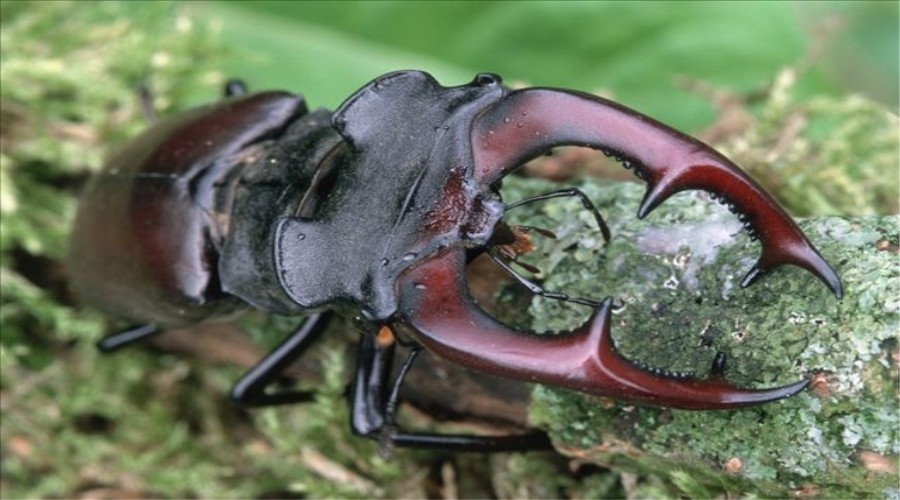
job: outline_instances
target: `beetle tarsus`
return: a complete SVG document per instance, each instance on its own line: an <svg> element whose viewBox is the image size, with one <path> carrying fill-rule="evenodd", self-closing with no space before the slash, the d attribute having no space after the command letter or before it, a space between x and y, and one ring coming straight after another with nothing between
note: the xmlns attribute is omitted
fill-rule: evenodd
<svg viewBox="0 0 900 500"><path fill-rule="evenodd" d="M740 281L740 285L742 288L746 288L755 283L765 272L760 262L756 262Z"/></svg>
<svg viewBox="0 0 900 500"><path fill-rule="evenodd" d="M161 332L163 330L155 324L146 324L127 329L110 335L98 341L96 345L99 350L106 353L112 352L144 340Z"/></svg>
<svg viewBox="0 0 900 500"><path fill-rule="evenodd" d="M230 391L230 400L241 407L262 407L307 402L313 399L315 393L307 391L287 391L267 393L266 388L278 379L289 366L297 360L320 335L327 325L330 314L320 313L306 317L296 330L237 381Z"/></svg>
<svg viewBox="0 0 900 500"><path fill-rule="evenodd" d="M159 120L154 105L154 95L148 84L144 83L138 87L138 98L141 111L144 116L144 119L147 124L154 124Z"/></svg>
<svg viewBox="0 0 900 500"><path fill-rule="evenodd" d="M223 93L225 97L237 97L246 95L248 92L248 88L244 81L239 79L229 79L224 86Z"/></svg>
<svg viewBox="0 0 900 500"><path fill-rule="evenodd" d="M721 351L718 351L715 356L710 370L710 377L716 377L720 378L724 376L727 359L727 357L725 353Z"/></svg>

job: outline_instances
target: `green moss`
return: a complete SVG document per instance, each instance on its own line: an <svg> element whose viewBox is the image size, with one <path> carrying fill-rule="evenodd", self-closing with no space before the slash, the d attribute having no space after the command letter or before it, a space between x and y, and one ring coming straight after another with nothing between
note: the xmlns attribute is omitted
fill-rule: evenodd
<svg viewBox="0 0 900 500"><path fill-rule="evenodd" d="M57 265L50 274L21 275L31 270L36 273L49 262L61 261L65 254L69 225L74 214L76 188L87 171L99 168L108 145L119 143L144 125L138 102L138 86L145 85L164 98L157 99L156 106L163 113L195 87L200 79L216 79L212 71L204 74L197 61L211 62L215 47L209 28L177 15L172 4L142 4L102 3L83 9L66 2L2 2L0 97L3 107L2 149L0 153L0 247L3 263L2 274L4 345L23 345L26 334L52 337L77 338L97 329L97 318L57 306L67 298L60 282L64 270Z"/></svg>
<svg viewBox="0 0 900 500"><path fill-rule="evenodd" d="M897 213L900 208L897 187L900 182L900 171L897 167L897 151L900 146L898 115L879 103L858 95L838 97L821 96L806 100L797 99L795 89L797 69L789 68L781 73L748 130L721 146L723 152L759 179L765 180L768 188L784 203L791 213L798 216L821 215L866 215Z"/></svg>
<svg viewBox="0 0 900 500"><path fill-rule="evenodd" d="M575 488L576 484L572 477L567 474L560 474L559 464L551 461L538 461L521 454L510 455L498 455L491 460L495 462L502 462L494 467L497 472L493 477L494 487L499 498L558 498L568 490Z"/></svg>
<svg viewBox="0 0 900 500"><path fill-rule="evenodd" d="M321 403L313 411L263 412L253 417L232 407L224 396L240 373L234 369L201 365L182 358L132 350L100 359L91 344L113 327L97 314L75 308L64 281L63 260L78 187L89 171L99 168L110 147L118 145L147 125L139 105L138 90L143 85L153 92L156 111L163 115L187 106L196 94L215 99L223 79L213 68L223 51L210 25L185 17L173 3L137 3L3 2L0 89L3 108L0 243L3 259L0 360L3 413L3 445L2 497L71 497L83 491L111 488L123 495L241 497L297 492L319 496L370 496L383 490L360 491L321 477L304 465L300 446L331 446L330 435L347 435L342 382L336 385L334 369L345 375L341 356L322 354L333 361ZM291 329L296 320L256 320L262 343L272 343ZM397 467L380 465L372 473L387 478L397 475Z"/></svg>

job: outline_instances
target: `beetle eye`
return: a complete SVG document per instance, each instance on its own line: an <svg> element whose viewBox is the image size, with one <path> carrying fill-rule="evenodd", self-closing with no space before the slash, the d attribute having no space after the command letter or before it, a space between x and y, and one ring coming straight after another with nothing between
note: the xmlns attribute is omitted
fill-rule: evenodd
<svg viewBox="0 0 900 500"><path fill-rule="evenodd" d="M502 79L499 75L492 73L480 73L476 75L473 81L473 85L480 86L497 86L502 83Z"/></svg>

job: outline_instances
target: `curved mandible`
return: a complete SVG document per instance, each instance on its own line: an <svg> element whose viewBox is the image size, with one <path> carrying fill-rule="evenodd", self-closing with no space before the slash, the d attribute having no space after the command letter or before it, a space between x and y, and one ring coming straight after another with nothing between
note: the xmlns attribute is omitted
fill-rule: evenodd
<svg viewBox="0 0 900 500"><path fill-rule="evenodd" d="M778 388L763 390L742 389L727 384L721 376L721 361L714 366L713 375L707 380L667 377L644 370L628 362L615 350L609 327L611 299L605 300L586 324L570 332L542 335L514 330L493 319L475 304L464 283L465 250L450 248L406 270L399 280L400 312L395 326L409 333L428 349L448 360L473 369L509 378L567 388L599 396L685 409L727 409L769 402L790 396L804 389L809 383L805 380Z"/></svg>
<svg viewBox="0 0 900 500"><path fill-rule="evenodd" d="M483 183L492 184L518 166L556 146L571 145L591 147L617 158L648 184L648 189L637 214L642 219L671 195L683 190L698 189L707 191L720 198L736 212L751 236L759 239L762 245L762 256L740 283L747 287L768 271L785 264L792 264L808 270L826 284L839 299L843 294L839 277L775 200L752 179L729 160L705 144L620 104L588 94L560 89L530 88L512 92L483 112L474 122L471 136L476 176Z"/></svg>

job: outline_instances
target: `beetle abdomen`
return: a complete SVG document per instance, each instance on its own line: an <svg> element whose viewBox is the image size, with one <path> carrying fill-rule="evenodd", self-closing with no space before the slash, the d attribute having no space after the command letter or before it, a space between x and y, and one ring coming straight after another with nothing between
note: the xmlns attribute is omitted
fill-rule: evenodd
<svg viewBox="0 0 900 500"><path fill-rule="evenodd" d="M217 269L218 253L212 241L212 206L218 181L232 168L239 153L252 144L277 135L293 120L307 111L302 99L287 93L269 92L223 101L213 106L191 110L158 123L112 157L102 172L93 178L82 198L74 229L70 257L72 283L82 299L98 307L134 320L170 326L195 322L238 307L240 302L221 291Z"/></svg>

